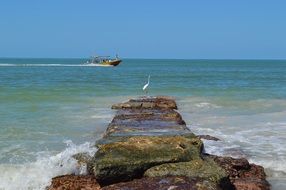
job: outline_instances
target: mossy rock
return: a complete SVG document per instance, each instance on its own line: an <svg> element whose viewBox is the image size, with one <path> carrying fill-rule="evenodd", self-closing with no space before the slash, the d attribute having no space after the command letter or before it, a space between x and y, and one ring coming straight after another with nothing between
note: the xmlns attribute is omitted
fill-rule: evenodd
<svg viewBox="0 0 286 190"><path fill-rule="evenodd" d="M177 109L177 107L176 103L174 99L167 97L160 96L156 97L145 97L138 99L131 99L127 102L123 103L115 104L112 106L112 109Z"/></svg>
<svg viewBox="0 0 286 190"><path fill-rule="evenodd" d="M212 159L209 159L203 160L199 158L199 159L192 160L188 162L169 163L156 166L153 167L147 170L144 174L144 176L149 177L153 177L174 176L184 176L192 178L200 178L214 182L218 184L227 177L227 175L223 168L222 168L215 163Z"/></svg>
<svg viewBox="0 0 286 190"><path fill-rule="evenodd" d="M199 159L203 144L201 140L197 138L186 138L181 136L165 137L149 137L139 136L137 137L131 137L122 142L115 142L113 143L100 145L98 150L92 160L88 165L89 172L95 175L99 183L104 184L104 185L122 181L126 181L140 177L144 174L144 171L154 166L165 163L189 161L195 159Z"/></svg>
<svg viewBox="0 0 286 190"><path fill-rule="evenodd" d="M101 145L108 144L118 142L123 142L127 140L132 137L171 137L175 137L180 136L191 139L195 138L199 138L196 135L188 130L184 130L186 131L172 131L156 132L152 132L144 133L145 135L139 135L143 133L129 133L128 132L128 136L126 133L118 133L115 135L111 135L105 136L95 142L95 145L98 149ZM203 148L202 146L201 148Z"/></svg>

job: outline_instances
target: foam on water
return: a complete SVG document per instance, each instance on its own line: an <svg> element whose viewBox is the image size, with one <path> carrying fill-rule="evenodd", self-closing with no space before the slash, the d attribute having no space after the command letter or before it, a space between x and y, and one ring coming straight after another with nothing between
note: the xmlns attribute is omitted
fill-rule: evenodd
<svg viewBox="0 0 286 190"><path fill-rule="evenodd" d="M212 104L208 102L201 102L194 105L199 108L200 108L204 109L203 108L207 109L212 108L219 108L221 107L214 104Z"/></svg>
<svg viewBox="0 0 286 190"><path fill-rule="evenodd" d="M195 134L206 134L217 137L222 141L214 141L204 140L205 150L208 153L224 156L241 157L246 157L252 163L264 166L268 178L274 182L279 179L279 183L286 183L286 148L285 144L286 140L286 117L286 100L269 99L265 100L261 99L257 100L225 102L217 99L193 97L179 100L179 109L190 128ZM281 189L281 184L276 187L274 183L274 189Z"/></svg>
<svg viewBox="0 0 286 190"><path fill-rule="evenodd" d="M27 163L19 165L11 164L0 164L0 190L28 190L39 190L43 189L50 184L51 178L59 175L75 173L76 174L82 174L86 173L86 167L79 167L76 160L72 158L73 155L78 153L85 152L90 155L94 154L96 150L91 143L86 142L86 143L78 145L73 144L71 141L66 141L67 147L64 151L54 155L50 152L40 153L36 161L31 163Z"/></svg>

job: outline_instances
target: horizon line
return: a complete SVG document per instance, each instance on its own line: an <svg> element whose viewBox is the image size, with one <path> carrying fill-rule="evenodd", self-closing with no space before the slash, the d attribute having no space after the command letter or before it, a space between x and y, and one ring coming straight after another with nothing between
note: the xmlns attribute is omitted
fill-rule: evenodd
<svg viewBox="0 0 286 190"><path fill-rule="evenodd" d="M151 58L133 57L123 57L120 59L137 59L154 60L271 60L282 61L286 61L286 58ZM80 57L0 57L0 59L89 59L89 56L88 58Z"/></svg>

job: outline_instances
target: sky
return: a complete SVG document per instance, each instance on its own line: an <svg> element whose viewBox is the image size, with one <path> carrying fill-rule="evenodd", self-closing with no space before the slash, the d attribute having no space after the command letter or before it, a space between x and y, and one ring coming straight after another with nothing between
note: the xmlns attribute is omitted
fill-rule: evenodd
<svg viewBox="0 0 286 190"><path fill-rule="evenodd" d="M0 0L0 57L16 57L55 58L84 58L94 54L107 55L113 55L117 53L123 58L164 58L187 59L286 59L286 1L281 0L157 0L49 0Z"/></svg>

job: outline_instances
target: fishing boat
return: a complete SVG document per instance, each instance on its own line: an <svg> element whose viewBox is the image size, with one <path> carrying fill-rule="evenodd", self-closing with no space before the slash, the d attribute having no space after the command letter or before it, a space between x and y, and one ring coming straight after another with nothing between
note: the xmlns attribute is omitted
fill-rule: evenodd
<svg viewBox="0 0 286 190"><path fill-rule="evenodd" d="M118 65L123 61L117 57L119 56L117 54L116 57L117 58L111 59L110 56L92 56L91 59L86 62L86 64L104 65L107 66L116 66Z"/></svg>

